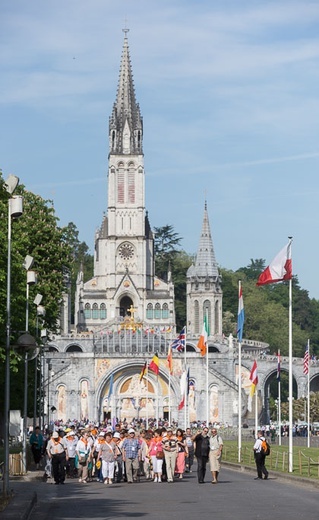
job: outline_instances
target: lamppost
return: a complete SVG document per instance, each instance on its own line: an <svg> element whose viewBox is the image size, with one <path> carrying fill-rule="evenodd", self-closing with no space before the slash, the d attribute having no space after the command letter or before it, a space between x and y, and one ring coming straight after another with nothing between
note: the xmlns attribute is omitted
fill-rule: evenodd
<svg viewBox="0 0 319 520"><path fill-rule="evenodd" d="M4 440L4 463L3 486L3 496L6 497L9 495L9 449L10 427L10 346L11 324L11 218L17 218L21 216L23 212L23 196L14 196L12 195L19 182L19 178L10 174L5 183L5 188L11 197L8 199L8 233L7 272L7 289L6 312L6 334L5 357L5 373L4 406L4 419L5 423Z"/></svg>
<svg viewBox="0 0 319 520"><path fill-rule="evenodd" d="M39 409L39 424L41 429L41 413L42 391L42 378L41 380L42 374L42 340L40 343L40 370L39 377L40 381L39 390L39 408L37 406L37 401L38 371L38 356L35 357L35 361L34 386L34 402L33 425L33 431L36 426L37 413L37 409ZM45 308L41 304L43 297L42 295L38 293L35 298L33 303L36 305L36 339L38 338L39 320L39 316L45 316ZM41 339L43 336L41 330ZM46 330L45 335L46 337Z"/></svg>
<svg viewBox="0 0 319 520"><path fill-rule="evenodd" d="M26 472L27 462L26 450L27 440L27 423L28 391L28 370L29 350L36 348L36 343L34 338L29 335L29 338L24 337L24 342L26 342L24 354L24 366L25 370L24 385L24 402L23 425L23 465ZM23 265L27 272L26 297L26 321L25 326L26 334L28 334L29 324L29 291L30 285L36 284L37 280L36 272L30 269L33 267L34 260L33 256L27 255L25 258ZM19 344L20 337L18 341Z"/></svg>
<svg viewBox="0 0 319 520"><path fill-rule="evenodd" d="M22 449L23 457L23 464L26 472L26 455L27 433L27 402L28 380L28 355L30 351L35 350L37 346L35 338L26 332L18 338L16 348L18 352L24 353L25 365L25 370L24 393L24 403L23 426L23 445Z"/></svg>

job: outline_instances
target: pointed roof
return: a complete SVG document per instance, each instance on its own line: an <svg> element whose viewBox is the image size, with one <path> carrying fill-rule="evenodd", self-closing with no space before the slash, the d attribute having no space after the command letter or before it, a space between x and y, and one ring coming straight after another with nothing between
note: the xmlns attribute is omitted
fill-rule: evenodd
<svg viewBox="0 0 319 520"><path fill-rule="evenodd" d="M214 251L210 228L209 220L207 210L207 201L205 201L204 215L202 228L196 260L194 268L192 275L198 276L202 277L219 276L217 264Z"/></svg>
<svg viewBox="0 0 319 520"><path fill-rule="evenodd" d="M128 126L131 137L131 153L138 151L140 154L142 145L141 141L143 124L139 105L136 100L132 69L127 35L128 29L123 29L125 34L122 52L118 85L117 90L116 100L113 106L112 114L110 118L110 130L116 130L117 134L116 145L113 151L122 152L122 137L124 133L124 129ZM138 130L141 134L137 140L134 135Z"/></svg>

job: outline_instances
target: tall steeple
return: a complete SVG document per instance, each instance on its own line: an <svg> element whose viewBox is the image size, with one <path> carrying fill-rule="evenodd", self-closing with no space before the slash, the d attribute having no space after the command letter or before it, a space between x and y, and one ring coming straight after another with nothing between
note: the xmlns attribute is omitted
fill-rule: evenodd
<svg viewBox="0 0 319 520"><path fill-rule="evenodd" d="M110 154L143 154L143 120L140 113L140 109L139 105L136 101L132 70L127 35L129 29L124 29L124 40L121 61L119 79L116 100L113 106L112 115L110 116L109 123Z"/></svg>
<svg viewBox="0 0 319 520"><path fill-rule="evenodd" d="M208 316L210 332L213 336L218 337L222 332L222 301L221 278L219 274L213 246L207 209L207 202L205 201L204 215L201 234L199 242L199 246L195 263L188 268L187 275L187 320L188 332L191 334L200 334L204 318Z"/></svg>
<svg viewBox="0 0 319 520"><path fill-rule="evenodd" d="M209 220L207 210L207 202L205 201L204 215L201 235L200 238L198 251L195 264L195 272L197 276L204 277L210 276L214 277L218 276L218 271L217 264L214 251L210 228Z"/></svg>

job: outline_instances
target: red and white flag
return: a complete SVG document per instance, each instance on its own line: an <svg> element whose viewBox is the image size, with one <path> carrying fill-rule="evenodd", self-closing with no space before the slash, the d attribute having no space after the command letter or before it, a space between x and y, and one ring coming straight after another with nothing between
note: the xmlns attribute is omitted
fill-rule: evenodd
<svg viewBox="0 0 319 520"><path fill-rule="evenodd" d="M288 244L279 252L269 265L260 275L257 282L257 286L274 283L286 280L290 280L292 277L292 269L291 248L291 244L292 240L290 240Z"/></svg>
<svg viewBox="0 0 319 520"><path fill-rule="evenodd" d="M182 373L180 381L181 396L181 400L178 406L178 410L180 410L184 408L186 400L187 384L187 374L186 370Z"/></svg>

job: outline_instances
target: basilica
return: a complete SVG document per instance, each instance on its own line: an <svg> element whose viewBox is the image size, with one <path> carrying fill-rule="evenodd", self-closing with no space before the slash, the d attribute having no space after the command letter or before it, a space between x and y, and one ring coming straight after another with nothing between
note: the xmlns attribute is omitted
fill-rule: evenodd
<svg viewBox="0 0 319 520"><path fill-rule="evenodd" d="M222 282L215 256L209 220L207 202L203 202L203 220L196 259L186 273L187 295L187 313L183 339L185 348L172 349L172 362L168 362L170 345L180 334L175 325L174 281L169 267L165 281L157 276L154 267L154 236L145 202L145 187L147 176L144 167L143 138L143 120L136 96L127 33L125 29L117 90L109 121L107 193L107 208L100 227L94 236L94 275L85 282L82 270L77 274L74 323L71 323L69 295L65 296L62 312L60 335L51 336L44 358L43 369L45 422L78 419L98 422L108 419L158 418L175 419L183 426L196 419L232 425L238 424L238 372L236 339L224 337L222 327ZM248 361L242 372L242 416L248 415L247 402L250 387L249 374L252 354L257 355L268 350L268 345L256 342L242 342ZM197 346L205 318L209 330L207 354L203 357ZM187 374L187 399L181 407L185 388L185 374ZM158 371L150 370L150 364L155 355Z"/></svg>

